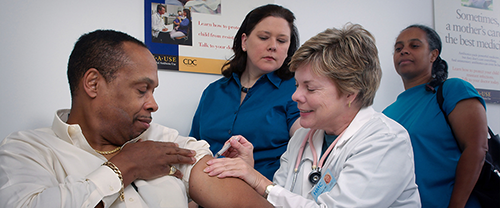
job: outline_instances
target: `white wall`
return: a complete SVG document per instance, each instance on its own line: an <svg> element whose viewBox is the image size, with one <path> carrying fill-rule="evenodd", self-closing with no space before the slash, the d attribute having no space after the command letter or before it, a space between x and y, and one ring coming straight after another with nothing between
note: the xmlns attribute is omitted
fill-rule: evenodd
<svg viewBox="0 0 500 208"><path fill-rule="evenodd" d="M71 103L66 74L66 68L68 57L77 38L84 33L101 28L107 28L123 31L144 41L144 1L96 0L78 1L48 0L42 1L24 0L22 1L1 1L0 6L0 98L0 113L3 119L0 128L0 141L13 131L50 126L56 109L69 108ZM403 88L401 80L395 72L392 62L392 45L400 30L411 23L420 23L433 26L433 0L392 0L390 3L370 0L356 0L350 1L328 0L301 1L297 0L276 0L275 2L292 10L297 18L297 25L302 43L317 33L329 27L340 27L347 22L360 23L375 35L378 44L383 73L382 83L375 99L374 108L379 111L394 101ZM161 109L153 115L155 122L177 129L183 135L188 135L190 128L190 123L202 91L209 83L221 77L216 75L166 71L159 71L160 85L154 94ZM488 104L488 122L495 132L500 132L500 106Z"/></svg>

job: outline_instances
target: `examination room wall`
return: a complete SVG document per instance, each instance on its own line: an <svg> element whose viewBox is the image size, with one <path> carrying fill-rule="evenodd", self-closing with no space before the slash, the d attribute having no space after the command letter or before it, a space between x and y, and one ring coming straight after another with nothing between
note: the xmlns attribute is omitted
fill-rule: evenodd
<svg viewBox="0 0 500 208"><path fill-rule="evenodd" d="M144 1L97 0L77 1L49 0L40 1L30 0L21 1L1 1L0 6L0 78L0 104L2 120L0 127L0 141L12 132L22 130L50 126L56 109L70 108L71 103L66 74L67 60L75 42L80 35L93 30L103 28L123 31L144 41ZM340 27L347 22L359 23L373 33L377 42L383 74L381 85L375 98L374 107L379 112L395 100L398 94L404 90L401 79L396 73L392 61L393 43L402 28L414 23L418 23L433 26L433 0L398 0L384 1L362 0L350 1L328 0L303 1L295 0L276 0L275 2L292 10L296 16L301 43L328 27ZM160 84L154 94L160 108L153 116L153 121L178 130L181 135L189 135L191 120L203 90L208 84L221 77L220 75L168 71L160 70L159 75ZM496 132L500 132L500 104L487 104L489 125Z"/></svg>

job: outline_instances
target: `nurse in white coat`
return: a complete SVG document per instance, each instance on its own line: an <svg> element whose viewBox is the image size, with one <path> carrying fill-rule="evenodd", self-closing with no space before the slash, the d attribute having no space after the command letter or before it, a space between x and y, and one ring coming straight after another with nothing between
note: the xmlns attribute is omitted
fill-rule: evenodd
<svg viewBox="0 0 500 208"><path fill-rule="evenodd" d="M233 146L224 154L227 158L210 160L205 170L210 176L225 177L238 177L244 180L276 207L420 207L420 199L415 179L412 147L406 130L399 124L382 114L373 110L371 106L381 78L381 71L374 37L358 24L348 24L342 29L328 29L307 41L297 51L291 61L290 69L295 72L297 88L291 99L297 102L301 113L300 123L304 128L299 129L290 140L287 150L281 157L280 166L272 182L253 169L252 146L246 139L240 136L236 136L227 141Z"/></svg>

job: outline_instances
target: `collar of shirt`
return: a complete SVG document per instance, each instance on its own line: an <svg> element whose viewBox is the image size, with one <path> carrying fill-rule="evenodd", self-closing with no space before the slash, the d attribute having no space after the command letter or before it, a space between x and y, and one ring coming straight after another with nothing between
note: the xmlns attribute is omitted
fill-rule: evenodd
<svg viewBox="0 0 500 208"><path fill-rule="evenodd" d="M79 125L77 124L67 124L66 122L69 116L70 109L61 109L56 112L52 125L52 129L57 136L60 139L76 146L82 149L99 157L103 157L103 156L94 151L92 147L88 143Z"/></svg>
<svg viewBox="0 0 500 208"><path fill-rule="evenodd" d="M355 117L344 131L342 137L338 138L339 140L333 150L334 151L339 148L341 148L351 139L353 135L361 129L366 123L370 121L370 120L374 115L378 113L374 110L372 106L367 106L369 107L364 107L359 110ZM318 130L314 135L318 134L323 136L324 132L324 130Z"/></svg>
<svg viewBox="0 0 500 208"><path fill-rule="evenodd" d="M277 76L274 72L270 72L272 73L265 74L259 78L259 79L256 83L256 84L263 81L260 80L269 80L269 82L273 84L278 89L282 81L282 79ZM227 83L232 79L234 79L241 89L241 84L240 77L237 73L233 73L231 77L226 80L226 84Z"/></svg>

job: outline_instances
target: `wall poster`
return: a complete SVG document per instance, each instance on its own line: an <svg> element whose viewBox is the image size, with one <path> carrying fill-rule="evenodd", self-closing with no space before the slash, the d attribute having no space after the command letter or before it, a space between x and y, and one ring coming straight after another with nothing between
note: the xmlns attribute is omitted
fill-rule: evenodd
<svg viewBox="0 0 500 208"><path fill-rule="evenodd" d="M247 13L256 7L273 2L272 0L254 0L250 1L244 0L145 0L145 43L154 55L158 65L158 69L175 70L187 72L196 72L203 73L220 74L222 65L233 55L232 48L234 36Z"/></svg>
<svg viewBox="0 0 500 208"><path fill-rule="evenodd" d="M440 34L443 44L442 58L448 62L449 68L449 77L459 77L473 84L487 103L500 103L500 4L491 0L434 0L435 30Z"/></svg>

